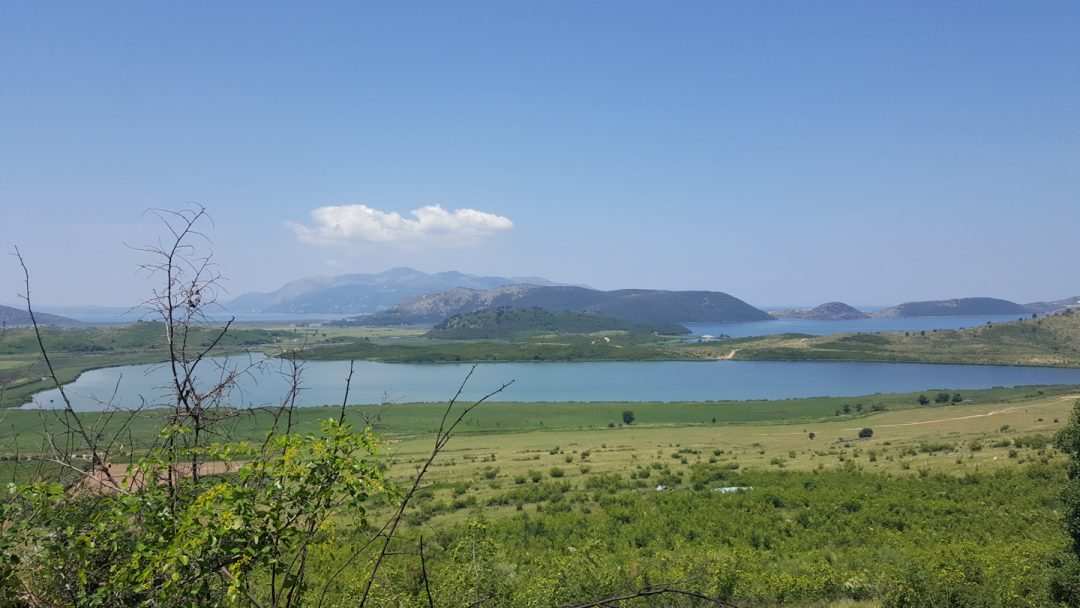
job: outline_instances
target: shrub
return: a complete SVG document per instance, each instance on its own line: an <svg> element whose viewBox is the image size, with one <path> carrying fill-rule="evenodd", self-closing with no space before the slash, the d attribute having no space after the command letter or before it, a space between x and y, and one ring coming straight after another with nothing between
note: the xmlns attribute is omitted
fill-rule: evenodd
<svg viewBox="0 0 1080 608"><path fill-rule="evenodd" d="M869 438L873 436L873 432L872 428L866 427L860 430L858 434L859 438Z"/></svg>

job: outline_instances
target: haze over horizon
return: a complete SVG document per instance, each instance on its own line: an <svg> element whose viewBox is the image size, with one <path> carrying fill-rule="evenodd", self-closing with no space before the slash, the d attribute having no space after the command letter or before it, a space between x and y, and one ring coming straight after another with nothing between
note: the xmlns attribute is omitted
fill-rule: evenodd
<svg viewBox="0 0 1080 608"><path fill-rule="evenodd" d="M394 267L505 276L533 276L596 287L721 290L757 306L812 305L835 299L862 306L984 295L1026 302L1077 295L1075 236L1080 218L1080 10L1076 3L907 5L778 2L765 5L611 2L522 5L474 1L464 4L326 4L299 14L284 3L153 5L0 4L0 247L20 247L31 269L35 301L45 305L126 305L144 298L152 284L137 272L140 255L126 246L150 243L162 232L146 208L176 209L196 200L211 212L214 250L232 296L276 288L305 276L379 272ZM23 278L14 257L0 255L0 303L17 304Z"/></svg>

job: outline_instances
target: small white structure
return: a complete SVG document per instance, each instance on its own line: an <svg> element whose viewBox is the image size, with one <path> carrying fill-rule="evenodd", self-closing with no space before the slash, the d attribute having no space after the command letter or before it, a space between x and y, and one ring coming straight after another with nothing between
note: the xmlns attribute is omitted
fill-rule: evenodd
<svg viewBox="0 0 1080 608"><path fill-rule="evenodd" d="M714 488L712 491L717 493L726 494L740 493L752 490L752 487L746 486L732 486L728 487L722 487Z"/></svg>

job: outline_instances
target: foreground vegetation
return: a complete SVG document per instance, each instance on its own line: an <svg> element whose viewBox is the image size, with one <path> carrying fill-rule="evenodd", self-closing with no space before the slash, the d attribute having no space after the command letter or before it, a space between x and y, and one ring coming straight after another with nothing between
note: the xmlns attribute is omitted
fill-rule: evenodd
<svg viewBox="0 0 1080 608"><path fill-rule="evenodd" d="M1053 447L1053 437L1065 424L1078 389L1046 387L969 392L937 402L937 393L897 395L743 403L653 404L486 404L474 411L416 496L393 546L393 554L375 579L369 605L427 606L427 589L418 574L419 542L423 537L426 578L438 605L465 606L479 599L493 606L553 606L633 592L665 584L746 606L818 606L841 602L862 606L1054 606L1069 581L1069 539L1061 525L1064 456ZM392 518L396 498L371 487L361 510L333 517L308 551L308 582L296 605L317 604L325 588L328 605L345 606L362 591L374 551L366 524ZM380 435L374 457L387 463L390 487L402 487L426 458L444 406L416 405L348 408L344 419ZM52 552L38 557L76 572L99 559L150 559L117 552L117 531L105 526L101 495L89 496L80 552L64 560ZM264 411L233 425L229 444L211 450L217 457L245 463L271 423ZM236 530L206 523L234 521L228 502L212 502L186 517L224 542L250 542L251 522ZM295 410L292 434L326 444L326 420L340 414L337 407ZM31 442L12 442L12 435L24 438L43 420L37 412L7 411L4 453L32 454ZM161 420L148 415L132 426L131 441L144 446ZM206 539L201 533L187 540L192 557ZM94 588L92 570L82 592L87 603ZM256 598L233 597L237 605L255 605ZM99 429L101 420L90 414L84 422ZM630 410L633 421L627 425L620 414ZM749 488L727 494L717 488Z"/></svg>

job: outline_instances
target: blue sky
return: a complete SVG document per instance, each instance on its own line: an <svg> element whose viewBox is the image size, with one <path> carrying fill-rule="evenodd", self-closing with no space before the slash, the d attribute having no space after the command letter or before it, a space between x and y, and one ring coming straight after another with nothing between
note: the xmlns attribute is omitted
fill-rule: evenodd
<svg viewBox="0 0 1080 608"><path fill-rule="evenodd" d="M477 274L530 275L605 288L635 287L723 290L758 305L811 304L837 299L857 304L888 304L903 300L988 295L1027 301L1076 295L1080 198L1080 6L1074 2L730 2L134 3L0 2L0 246L20 246L32 268L37 300L50 304L129 304L150 287L135 270L142 258L124 245L148 243L158 231L144 209L202 203L213 214L216 257L233 293L272 289L301 276L379 271L405 264L428 272L454 269ZM0 302L13 303L21 287L14 259L0 259Z"/></svg>

